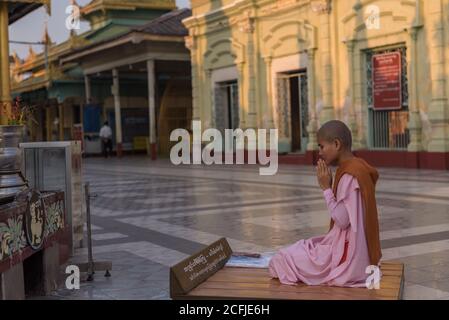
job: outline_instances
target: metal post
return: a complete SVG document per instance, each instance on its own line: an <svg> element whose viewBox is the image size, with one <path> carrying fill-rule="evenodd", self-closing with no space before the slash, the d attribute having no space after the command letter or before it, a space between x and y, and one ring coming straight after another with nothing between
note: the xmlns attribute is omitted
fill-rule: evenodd
<svg viewBox="0 0 449 320"><path fill-rule="evenodd" d="M94 270L93 259L92 249L91 234L91 225L90 204L89 183L87 182L85 185L86 210L86 212L87 232L88 252L88 276L87 281L92 281L93 279Z"/></svg>
<svg viewBox="0 0 449 320"><path fill-rule="evenodd" d="M96 194L90 195L89 188L89 183L87 182L84 186L85 190L86 206L86 219L87 235L88 255L88 259L87 263L84 262L75 264L80 268L80 272L87 272L87 281L94 281L93 275L95 274L95 271L105 271L105 277L110 277L111 275L110 270L112 270L112 261L98 261L94 262L93 259L91 229L91 221L90 202L90 198L95 198Z"/></svg>

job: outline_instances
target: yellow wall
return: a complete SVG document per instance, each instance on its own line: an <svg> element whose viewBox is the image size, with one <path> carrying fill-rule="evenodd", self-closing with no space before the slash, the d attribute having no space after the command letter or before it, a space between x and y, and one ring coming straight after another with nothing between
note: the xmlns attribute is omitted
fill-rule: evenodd
<svg viewBox="0 0 449 320"><path fill-rule="evenodd" d="M278 126L277 100L273 81L276 73L286 65L293 64L307 68L309 93L309 143L306 150L316 150L315 133L319 125L330 119L337 118L345 121L353 132L355 149L366 149L368 137L368 115L366 89L365 50L403 46L407 47L407 71L408 77L410 142L408 151L426 151L449 152L449 106L447 101L449 81L447 81L449 53L449 20L445 18L449 12L449 0L336 0L328 2L323 0L262 0L256 1L192 0L193 16L183 21L190 31L185 41L191 51L193 98L193 119L202 119L203 129L214 126L213 103L213 78L224 68L234 67L237 71L240 90L240 127L269 128ZM374 5L380 9L379 29L367 28L365 21L367 7Z"/></svg>

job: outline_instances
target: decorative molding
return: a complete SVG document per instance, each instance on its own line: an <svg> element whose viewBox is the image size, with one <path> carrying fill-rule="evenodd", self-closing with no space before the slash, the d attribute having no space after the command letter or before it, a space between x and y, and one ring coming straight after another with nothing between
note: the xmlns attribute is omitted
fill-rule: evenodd
<svg viewBox="0 0 449 320"><path fill-rule="evenodd" d="M255 25L254 18L250 11L246 11L242 16L240 19L239 23L238 21L238 26L240 31L246 33L253 33L255 29Z"/></svg>
<svg viewBox="0 0 449 320"><path fill-rule="evenodd" d="M46 205L46 215L45 232L44 236L47 237L52 234L63 228L65 224L64 217L64 201L61 199L50 203Z"/></svg>
<svg viewBox="0 0 449 320"><path fill-rule="evenodd" d="M314 59L316 54L317 48L313 47L311 47L307 49L307 54L309 58L310 59Z"/></svg>
<svg viewBox="0 0 449 320"><path fill-rule="evenodd" d="M410 27L406 28L404 28L404 31L408 32L410 36L413 41L417 41L418 34L419 30L424 26L421 24L415 24Z"/></svg>
<svg viewBox="0 0 449 320"><path fill-rule="evenodd" d="M231 24L232 23L228 20L223 20L217 22L208 24L207 26L207 30L206 34L221 30L228 28L230 28Z"/></svg>
<svg viewBox="0 0 449 320"><path fill-rule="evenodd" d="M242 32L249 33L253 33L255 29L254 24L254 18L251 14L250 11L246 11L243 15L239 16L232 17L228 19L224 19L207 25L207 32L205 33L210 33L233 27L231 26L237 25L238 29Z"/></svg>
<svg viewBox="0 0 449 320"><path fill-rule="evenodd" d="M273 60L272 56L267 56L263 57L263 58L266 64L271 66L272 60Z"/></svg>
<svg viewBox="0 0 449 320"><path fill-rule="evenodd" d="M9 206L2 209L2 215L0 215L0 262L4 262L6 259L10 259L16 256L22 261L24 251L32 248L27 240L26 231L26 221L31 222L37 217L32 217L33 210L28 210L28 198L24 198L23 200L17 201ZM61 231L66 227L65 222L65 213L64 192L58 192L44 195L41 199L46 213L43 234L43 238L41 244L50 239L50 237ZM35 225L30 225L30 228L34 229ZM40 236L42 230L37 230ZM38 222L38 229L42 227ZM5 271L1 269L0 273Z"/></svg>
<svg viewBox="0 0 449 320"><path fill-rule="evenodd" d="M190 50L191 51L192 51L196 48L195 45L195 40L193 36L187 36L183 39L185 39L185 44L186 48Z"/></svg>
<svg viewBox="0 0 449 320"><path fill-rule="evenodd" d="M353 53L355 45L356 40L352 39L348 39L350 40L344 40L343 43L345 43L346 46L349 53Z"/></svg>
<svg viewBox="0 0 449 320"><path fill-rule="evenodd" d="M0 261L15 254L16 253L22 251L22 249L26 247L27 244L23 227L23 215L17 215L7 219L8 220L0 223Z"/></svg>
<svg viewBox="0 0 449 320"><path fill-rule="evenodd" d="M271 14L276 13L276 12L293 6L297 4L297 0L277 0L276 2L262 9L261 12L263 15L267 14Z"/></svg>
<svg viewBox="0 0 449 320"><path fill-rule="evenodd" d="M311 6L311 10L316 13L321 14L328 14L330 13L332 8L331 5L331 1L329 0L311 0L310 4Z"/></svg>
<svg viewBox="0 0 449 320"><path fill-rule="evenodd" d="M204 54L204 65L208 68L213 68L213 65L217 63L222 56L229 55L233 58L233 64L243 64L245 61L245 46L239 42L235 39L220 39L209 46L207 51ZM222 50L220 50L220 46L223 46Z"/></svg>
<svg viewBox="0 0 449 320"><path fill-rule="evenodd" d="M299 44L300 42L302 47L299 52L307 50L316 47L316 28L305 21L301 20L289 20L287 21L283 21L277 24L271 28L266 36L262 40L262 50L263 56L275 56L274 52L278 48L287 40L291 38L296 38ZM289 28L293 25L296 29L296 33L292 33L279 37L279 35L284 33L278 31L285 27Z"/></svg>

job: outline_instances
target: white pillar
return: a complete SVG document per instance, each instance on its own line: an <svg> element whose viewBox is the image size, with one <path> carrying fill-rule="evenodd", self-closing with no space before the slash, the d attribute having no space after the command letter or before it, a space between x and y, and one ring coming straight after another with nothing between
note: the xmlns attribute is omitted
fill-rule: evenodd
<svg viewBox="0 0 449 320"><path fill-rule="evenodd" d="M333 101L333 80L332 51L331 31L330 14L331 10L330 3L326 3L319 9L320 21L320 41L321 47L320 49L321 53L322 91L323 107L319 116L320 124L321 125L330 120L335 119Z"/></svg>
<svg viewBox="0 0 449 320"><path fill-rule="evenodd" d="M262 127L267 129L276 128L277 126L274 121L274 108L273 104L272 75L272 56L268 56L264 58L266 71L266 83L267 87L266 91L267 93L265 103L264 119L262 123Z"/></svg>
<svg viewBox="0 0 449 320"><path fill-rule="evenodd" d="M239 124L239 128L247 129L247 121L246 123L248 111L247 106L246 104L245 106L246 101L245 96L247 88L247 82L245 82L244 71L245 73L244 67L244 63L239 62L237 66L238 71L239 103L239 117L240 119ZM221 115L216 115L216 117L220 116ZM210 84L210 79L209 82Z"/></svg>
<svg viewBox="0 0 449 320"><path fill-rule="evenodd" d="M90 79L88 75L86 75L84 76L85 86L85 94L86 104L89 104L91 99L91 86Z"/></svg>
<svg viewBox="0 0 449 320"><path fill-rule="evenodd" d="M84 123L84 106L90 103L91 101L91 86L90 79L88 75L86 75L84 76L85 88L85 103L80 105L80 115L81 123Z"/></svg>
<svg viewBox="0 0 449 320"><path fill-rule="evenodd" d="M419 88L418 67L419 62L418 59L418 50L417 41L419 26L414 26L409 30L410 38L410 70L409 75L410 83L409 104L409 118L408 127L410 134L410 142L408 146L408 152L417 152L422 151L422 143L421 139L422 129L421 120L419 110L419 96L420 92Z"/></svg>
<svg viewBox="0 0 449 320"><path fill-rule="evenodd" d="M113 80L112 93L114 97L115 117L116 136L116 140L117 156L121 157L122 153L122 134L121 113L120 96L119 83L119 79L118 70L114 68L112 71L113 75Z"/></svg>
<svg viewBox="0 0 449 320"><path fill-rule="evenodd" d="M197 63L198 60L199 50L197 50L196 42L196 38L194 36L190 36L186 38L186 47L190 50L191 56L191 66L192 88L192 120L197 120L201 121L201 103L199 95L199 89L200 85L199 76L200 64Z"/></svg>
<svg viewBox="0 0 449 320"><path fill-rule="evenodd" d="M310 48L307 50L308 60L307 72L308 84L308 108L309 122L306 129L309 137L307 147L307 151L314 151L318 149L318 144L316 135L318 129L316 107L315 74L316 74L315 70L316 48Z"/></svg>
<svg viewBox="0 0 449 320"><path fill-rule="evenodd" d="M443 0L429 1L429 16L427 22L430 27L429 38L429 44L431 75L431 88L432 98L429 107L428 115L432 126L432 132L428 146L428 152L449 152L449 143L448 134L449 128L448 123L448 100L446 92L446 63L445 59L446 42L444 26L445 26L445 15L443 11Z"/></svg>
<svg viewBox="0 0 449 320"><path fill-rule="evenodd" d="M154 60L148 60L147 63L148 88L149 112L149 129L150 141L151 159L155 161L157 157L156 128L156 121L155 98L155 79Z"/></svg>
<svg viewBox="0 0 449 320"><path fill-rule="evenodd" d="M257 39L255 39L255 33L254 20L247 11L247 15L241 27L240 31L243 31L247 36L247 62L246 66L247 78L245 78L246 82L246 87L245 94L247 95L246 99L247 103L247 109L245 110L246 122L245 128L257 128L257 120L256 97L256 92L255 57L254 53L255 51L255 42L257 42Z"/></svg>
<svg viewBox="0 0 449 320"><path fill-rule="evenodd" d="M348 73L349 81L349 96L350 100L349 113L349 121L348 125L352 133L353 142L352 145L352 149L355 150L362 149L362 144L360 136L360 132L357 119L356 100L355 94L357 90L355 86L356 86L356 81L355 72L359 73L359 68L356 72L355 64L356 63L355 55L355 51L359 52L357 51L360 49L355 47L355 41L351 39L345 42L347 47L348 60L348 64L349 74Z"/></svg>

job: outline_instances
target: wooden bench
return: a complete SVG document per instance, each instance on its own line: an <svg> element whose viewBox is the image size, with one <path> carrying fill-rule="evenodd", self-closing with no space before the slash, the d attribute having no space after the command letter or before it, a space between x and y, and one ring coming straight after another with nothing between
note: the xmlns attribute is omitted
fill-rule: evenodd
<svg viewBox="0 0 449 320"><path fill-rule="evenodd" d="M267 269L234 267L223 267L205 281L187 293L178 295L172 295L172 299L272 299L295 300L397 300L402 299L404 280L404 265L399 262L382 262L381 269L383 275L379 289L355 288L347 288L323 286L308 286L303 284L299 284L295 286L283 285L276 279L272 279Z"/></svg>

